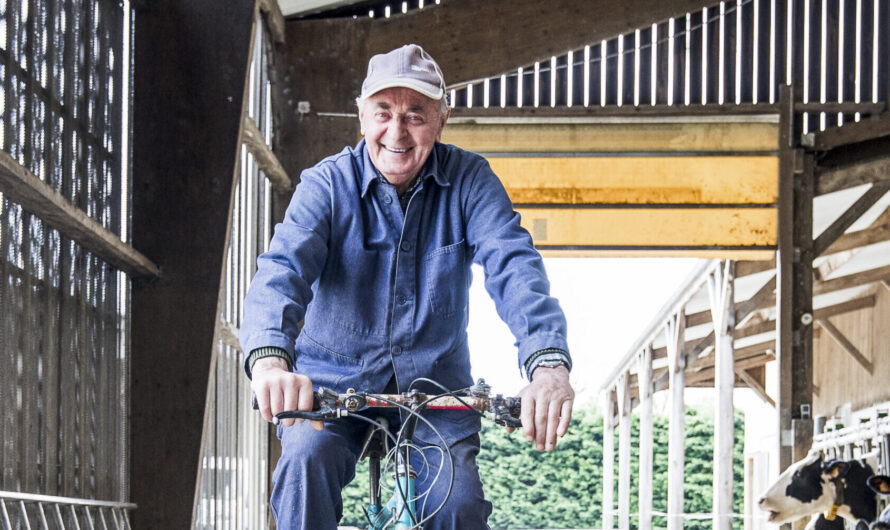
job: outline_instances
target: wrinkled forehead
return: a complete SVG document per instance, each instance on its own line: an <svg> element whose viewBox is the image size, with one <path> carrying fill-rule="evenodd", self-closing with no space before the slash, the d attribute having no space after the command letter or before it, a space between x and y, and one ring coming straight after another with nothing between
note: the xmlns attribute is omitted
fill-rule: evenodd
<svg viewBox="0 0 890 530"><path fill-rule="evenodd" d="M438 111L439 106L439 102L408 88L400 87L393 87L378 92L368 97L364 102L365 109L383 108L384 109L403 112L421 112Z"/></svg>

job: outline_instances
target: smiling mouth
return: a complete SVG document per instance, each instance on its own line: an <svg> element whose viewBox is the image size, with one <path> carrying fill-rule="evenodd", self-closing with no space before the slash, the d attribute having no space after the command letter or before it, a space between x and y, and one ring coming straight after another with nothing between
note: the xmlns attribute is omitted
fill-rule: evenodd
<svg viewBox="0 0 890 530"><path fill-rule="evenodd" d="M382 144L381 145L386 151L397 154L402 154L406 153L412 149L414 148L392 148Z"/></svg>

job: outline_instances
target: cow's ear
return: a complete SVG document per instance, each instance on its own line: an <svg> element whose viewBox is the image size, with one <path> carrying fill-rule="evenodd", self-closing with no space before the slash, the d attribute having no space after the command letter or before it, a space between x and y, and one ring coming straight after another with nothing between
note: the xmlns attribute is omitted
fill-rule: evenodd
<svg viewBox="0 0 890 530"><path fill-rule="evenodd" d="M840 478L845 476L849 470L849 466L847 462L836 460L832 460L826 464L823 473L832 479Z"/></svg>
<svg viewBox="0 0 890 530"><path fill-rule="evenodd" d="M890 494L890 477L883 475L873 475L867 479L867 483L872 490L879 494L886 495Z"/></svg>

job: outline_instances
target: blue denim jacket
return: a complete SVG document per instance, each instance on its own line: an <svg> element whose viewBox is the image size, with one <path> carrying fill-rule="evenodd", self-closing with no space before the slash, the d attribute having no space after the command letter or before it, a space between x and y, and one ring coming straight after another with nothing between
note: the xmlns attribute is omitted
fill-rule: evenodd
<svg viewBox="0 0 890 530"><path fill-rule="evenodd" d="M310 377L314 384L344 391L348 388L381 392L394 373L402 392L417 377L428 377L453 390L472 385L467 339L468 301L472 262L482 265L485 273L485 287L517 340L519 367L535 352L547 347L567 350L566 321L556 299L551 296L543 264L498 178L484 158L453 146L437 143L419 175L421 181L404 214L394 187L379 179L363 140L354 148L349 147L304 171L282 222L277 225L268 251L257 259L258 269L245 298L240 340L245 353L266 345L282 348L295 360L294 370ZM450 442L461 439L479 429L478 418L465 412L447 412L434 422ZM429 431L419 425L417 435L429 440Z"/></svg>

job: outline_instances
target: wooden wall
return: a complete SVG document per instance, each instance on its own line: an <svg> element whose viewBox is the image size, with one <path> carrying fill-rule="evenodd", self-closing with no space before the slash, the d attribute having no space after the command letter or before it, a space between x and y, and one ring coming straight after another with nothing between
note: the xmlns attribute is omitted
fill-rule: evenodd
<svg viewBox="0 0 890 530"><path fill-rule="evenodd" d="M814 363L814 383L819 391L814 397L814 414L832 416L838 408L849 402L855 411L890 399L890 324L890 290L879 283L872 286L871 290L876 296L876 306L830 318L831 322L873 365L872 375L849 354L827 333L817 327L813 345Z"/></svg>

